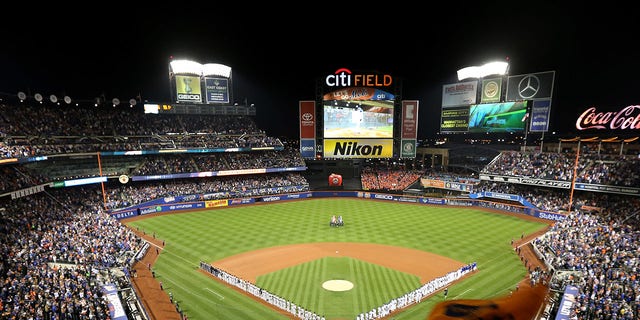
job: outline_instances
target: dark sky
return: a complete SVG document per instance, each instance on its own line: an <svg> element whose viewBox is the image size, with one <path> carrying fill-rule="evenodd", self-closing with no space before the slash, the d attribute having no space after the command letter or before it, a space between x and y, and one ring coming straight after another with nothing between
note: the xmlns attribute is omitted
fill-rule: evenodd
<svg viewBox="0 0 640 320"><path fill-rule="evenodd" d="M419 138L432 137L438 130L442 85L457 82L456 71L462 67L509 58L511 75L556 70L549 131L568 132L573 130L578 115L589 106L616 112L625 106L640 103L640 56L637 49L638 25L630 10L564 6L550 2L511 3L443 3L442 7L423 6L398 8L324 3L302 10L263 6L246 15L247 6L234 8L194 8L182 11L174 7L149 8L157 11L99 10L82 13L43 11L19 23L9 18L0 23L3 44L0 51L0 92L14 94L18 92L67 95L77 100L90 100L102 94L126 101L140 93L144 99L156 102L169 101L168 65L170 56L190 59L203 63L221 63L233 67L234 98L240 102L246 99L257 106L258 124L272 134L297 136L298 100L314 100L317 80L341 68L377 71L403 80L403 99L420 100Z"/></svg>

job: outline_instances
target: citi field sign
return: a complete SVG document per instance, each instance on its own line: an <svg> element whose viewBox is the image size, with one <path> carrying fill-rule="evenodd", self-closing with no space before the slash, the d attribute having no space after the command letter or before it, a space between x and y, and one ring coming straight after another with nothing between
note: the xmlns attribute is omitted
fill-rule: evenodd
<svg viewBox="0 0 640 320"><path fill-rule="evenodd" d="M604 112L598 111L595 107L591 107L584 111L579 117L576 122L576 128L580 130L595 129L626 130L640 130L640 105L632 105L622 108L621 110L612 112Z"/></svg>
<svg viewBox="0 0 640 320"><path fill-rule="evenodd" d="M392 85L393 79L391 75L387 74L377 74L373 73L355 74L350 70L346 68L340 68L335 71L334 74L327 75L325 79L325 84L329 87L388 87Z"/></svg>

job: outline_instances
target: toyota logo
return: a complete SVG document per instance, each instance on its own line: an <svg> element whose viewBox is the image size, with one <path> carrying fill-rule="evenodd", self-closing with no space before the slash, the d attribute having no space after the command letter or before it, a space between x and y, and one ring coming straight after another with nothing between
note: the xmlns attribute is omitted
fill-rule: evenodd
<svg viewBox="0 0 640 320"><path fill-rule="evenodd" d="M312 114L307 112L302 115L302 120L306 121L310 121L313 120L313 116Z"/></svg>
<svg viewBox="0 0 640 320"><path fill-rule="evenodd" d="M521 79L518 85L518 92L520 96L525 99L528 99L533 97L537 94L540 89L540 85L541 83L539 79L536 75L528 75Z"/></svg>

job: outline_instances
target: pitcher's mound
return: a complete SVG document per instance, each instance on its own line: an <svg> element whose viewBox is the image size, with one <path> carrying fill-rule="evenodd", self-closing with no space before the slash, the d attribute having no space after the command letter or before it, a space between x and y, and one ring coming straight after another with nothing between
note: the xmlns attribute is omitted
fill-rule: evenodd
<svg viewBox="0 0 640 320"><path fill-rule="evenodd" d="M322 285L323 288L330 291L346 291L351 290L354 286L355 285L351 282L346 280L327 280L329 281L325 281Z"/></svg>

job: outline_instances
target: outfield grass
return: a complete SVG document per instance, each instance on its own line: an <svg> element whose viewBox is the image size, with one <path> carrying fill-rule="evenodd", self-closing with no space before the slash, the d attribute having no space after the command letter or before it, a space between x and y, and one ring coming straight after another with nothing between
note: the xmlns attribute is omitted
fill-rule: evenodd
<svg viewBox="0 0 640 320"><path fill-rule="evenodd" d="M167 291L171 291L191 319L285 319L288 318L197 271L200 260L210 262L239 253L279 245L318 242L364 242L393 245L421 250L449 257L464 263L478 262L478 273L450 287L449 298L473 298L483 299L505 294L527 274L510 244L511 239L543 229L544 224L469 208L432 206L358 199L325 198L229 208L152 217L128 223L132 227L139 227L148 233L155 232L157 238L165 239L166 245L155 266L156 274L163 283ZM264 283L277 289L277 293L286 299L289 294L295 295L296 301L305 301L307 309L324 314L327 318L340 317L354 318L359 313L370 309L368 299L358 304L367 308L357 311L351 306L336 311L317 299L319 293L305 288L306 277L286 277L286 281L278 283L270 276ZM442 301L442 294L437 295L398 314L392 319L424 319L436 303ZM340 228L328 228L329 217L334 214L342 214L346 225ZM374 296L385 296L373 291ZM313 308L324 308L321 313ZM398 290L405 290L404 283ZM389 286L379 285L380 290ZM361 261L348 263L365 264Z"/></svg>

